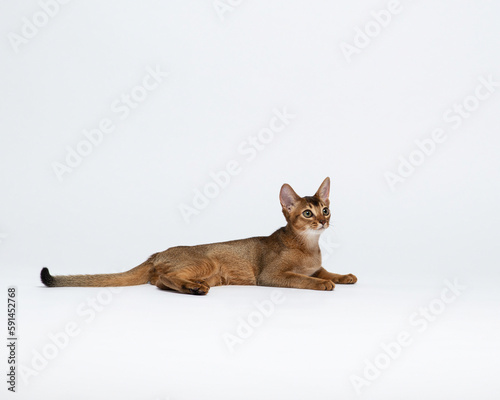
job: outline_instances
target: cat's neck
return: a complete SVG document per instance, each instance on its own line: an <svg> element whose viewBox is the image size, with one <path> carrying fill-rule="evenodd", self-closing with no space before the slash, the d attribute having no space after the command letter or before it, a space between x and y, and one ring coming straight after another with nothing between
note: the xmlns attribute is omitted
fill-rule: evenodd
<svg viewBox="0 0 500 400"><path fill-rule="evenodd" d="M307 252L314 253L320 252L319 243L320 233L312 232L303 233L295 231L288 223L285 227L281 228L283 236L284 241L287 247L296 248L300 249Z"/></svg>

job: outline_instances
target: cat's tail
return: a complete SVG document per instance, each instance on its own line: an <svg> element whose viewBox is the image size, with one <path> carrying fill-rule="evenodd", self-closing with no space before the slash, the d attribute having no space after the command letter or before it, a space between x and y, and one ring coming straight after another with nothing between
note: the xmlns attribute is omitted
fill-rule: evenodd
<svg viewBox="0 0 500 400"><path fill-rule="evenodd" d="M144 284L148 283L150 279L150 273L153 265L149 260L126 272L109 274L85 275L52 276L47 268L42 268L40 276L42 282L48 287L106 287L129 286Z"/></svg>

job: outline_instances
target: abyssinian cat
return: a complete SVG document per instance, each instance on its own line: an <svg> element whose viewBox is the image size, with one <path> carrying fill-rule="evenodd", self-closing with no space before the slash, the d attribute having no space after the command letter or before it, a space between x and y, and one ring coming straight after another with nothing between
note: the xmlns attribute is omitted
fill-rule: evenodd
<svg viewBox="0 0 500 400"><path fill-rule="evenodd" d="M222 285L256 285L332 291L336 283L343 284L356 284L357 278L351 274L343 275L327 272L321 265L321 254L318 242L320 236L329 225L330 216L329 203L330 179L326 178L314 196L299 197L289 184L283 184L279 197L287 224L268 237L258 237L212 244L173 247L153 255L145 262L127 272L111 274L56 276L51 276L47 268L41 270L41 280L48 287L77 286L95 287L116 286L127 286L151 283L161 289L167 289L189 294L206 295L211 287Z"/></svg>

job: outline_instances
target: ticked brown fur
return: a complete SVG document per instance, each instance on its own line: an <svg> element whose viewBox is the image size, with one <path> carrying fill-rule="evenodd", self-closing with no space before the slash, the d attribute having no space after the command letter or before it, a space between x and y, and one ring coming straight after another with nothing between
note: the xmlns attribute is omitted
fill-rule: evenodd
<svg viewBox="0 0 500 400"><path fill-rule="evenodd" d="M321 254L318 242L320 235L329 225L330 217L329 202L330 179L326 178L314 196L299 197L287 183L283 185L280 192L280 200L287 225L279 229L270 236L258 237L212 244L173 247L153 255L142 264L126 272L114 274L61 276L51 276L47 268L41 270L41 280L48 287L71 286L127 286L151 283L161 289L174 290L183 293L201 295L207 294L210 287L222 285L255 285L332 291L336 283L345 284L356 283L357 279L353 274L343 275L327 272L321 265Z"/></svg>

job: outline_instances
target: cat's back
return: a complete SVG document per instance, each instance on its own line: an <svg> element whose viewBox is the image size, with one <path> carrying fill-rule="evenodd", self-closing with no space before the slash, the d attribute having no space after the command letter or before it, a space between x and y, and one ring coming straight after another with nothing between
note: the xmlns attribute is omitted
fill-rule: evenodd
<svg viewBox="0 0 500 400"><path fill-rule="evenodd" d="M216 243L196 246L196 250L202 252L211 257L219 257L223 256L243 258L249 260L253 260L259 257L261 253L265 251L266 244L265 237L253 237L249 238Z"/></svg>

